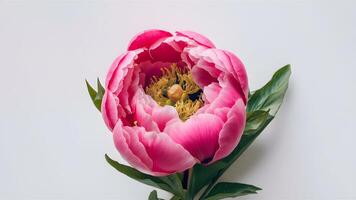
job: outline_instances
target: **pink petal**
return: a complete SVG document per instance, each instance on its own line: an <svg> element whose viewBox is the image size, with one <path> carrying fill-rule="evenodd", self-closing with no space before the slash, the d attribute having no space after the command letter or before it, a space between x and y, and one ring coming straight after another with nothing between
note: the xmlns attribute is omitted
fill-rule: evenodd
<svg viewBox="0 0 356 200"><path fill-rule="evenodd" d="M200 67L194 66L191 71L192 75L192 77L194 81L200 88L204 88L204 87L209 85L214 82L217 82L217 79L210 74L207 70L202 67Z"/></svg>
<svg viewBox="0 0 356 200"><path fill-rule="evenodd" d="M153 121L155 121L161 131L163 131L169 121L173 119L178 119L179 117L177 112L175 108L167 105L162 107L160 106L159 106L153 109L152 116Z"/></svg>
<svg viewBox="0 0 356 200"><path fill-rule="evenodd" d="M194 46L192 47L187 47L184 49L182 54L188 54L186 55L190 57L189 58L193 63L197 63L200 59L201 61L201 54L202 56L203 52L209 49L203 46Z"/></svg>
<svg viewBox="0 0 356 200"><path fill-rule="evenodd" d="M114 93L114 92L118 92L121 90L122 86L121 82L122 82L128 71L128 69L133 67L134 60L136 56L136 52L130 51L124 54L120 61L115 60L110 69L106 79L106 88L110 90Z"/></svg>
<svg viewBox="0 0 356 200"><path fill-rule="evenodd" d="M210 48L215 48L215 45L206 37L198 33L191 31L178 31L175 33L179 36L184 36L195 41L200 44Z"/></svg>
<svg viewBox="0 0 356 200"><path fill-rule="evenodd" d="M188 56L195 64L191 67L192 69L193 80L202 88L208 85L213 82L217 82L217 79L220 75L222 71L216 67L214 63L212 61L204 60L202 56L206 54L203 52L210 51L210 49L196 48L191 48L189 49L184 51Z"/></svg>
<svg viewBox="0 0 356 200"><path fill-rule="evenodd" d="M172 139L166 134L154 132L147 132L141 127L131 127L122 125L121 121L118 122L113 131L114 142L116 147L124 159L135 168L145 173L157 176L161 176L183 171L193 166L198 161L190 155L188 151L184 149L181 145L174 143Z"/></svg>
<svg viewBox="0 0 356 200"><path fill-rule="evenodd" d="M139 85L140 77L140 69L136 67L134 69L130 70L130 73L133 75L125 77L124 82L123 81L124 86L121 93L119 94L120 100L120 102L125 109L128 114L132 114L133 112L133 110L130 103L139 87L142 87Z"/></svg>
<svg viewBox="0 0 356 200"><path fill-rule="evenodd" d="M162 41L160 40L155 43L149 47L149 53L153 61L169 62L176 63L180 61L181 59L181 53L180 49L177 45L172 39L168 38L168 39Z"/></svg>
<svg viewBox="0 0 356 200"><path fill-rule="evenodd" d="M217 66L213 63L204 61L205 60L199 60L194 67L199 67L205 70L213 77L217 79L220 75L223 72L219 69L215 67Z"/></svg>
<svg viewBox="0 0 356 200"><path fill-rule="evenodd" d="M176 36L174 36L170 38L174 41L174 45L171 46L174 46L176 50L182 52L187 46L191 46L191 45L195 46L195 42L192 40L186 37Z"/></svg>
<svg viewBox="0 0 356 200"><path fill-rule="evenodd" d="M171 66L173 64L170 62L155 62L153 63L149 61L145 61L147 62L140 63L138 66L141 70L144 80L143 87L145 87L150 84L152 77L154 76L158 77L162 75L162 68L167 68Z"/></svg>
<svg viewBox="0 0 356 200"><path fill-rule="evenodd" d="M119 64L122 60L125 56L126 58L127 53L126 51L126 53L119 55L113 62L110 67L108 73L107 71L105 86L107 88L111 79Z"/></svg>
<svg viewBox="0 0 356 200"><path fill-rule="evenodd" d="M128 48L129 52L131 50L134 50L140 48L147 48L157 41L168 37L172 36L172 34L166 31L154 29L150 29L152 30L147 30L140 33L135 36L134 37L130 42Z"/></svg>
<svg viewBox="0 0 356 200"><path fill-rule="evenodd" d="M134 117L137 122L138 126L144 127L147 131L155 131L159 132L159 128L155 121L153 121L152 116L153 109L158 106L156 102L149 96L145 94L142 88L139 88L133 98L133 102L135 102L135 105L131 105L131 106L136 108L135 109Z"/></svg>
<svg viewBox="0 0 356 200"><path fill-rule="evenodd" d="M153 161L148 155L144 146L139 140L136 128L124 128L121 121L118 121L113 131L113 135L114 143L117 149L120 153L123 158L131 165L137 169L144 172L150 172L153 166Z"/></svg>
<svg viewBox="0 0 356 200"><path fill-rule="evenodd" d="M146 132L140 131L139 136L140 140L145 147L148 154L153 162L152 175L165 175L177 172L181 172L192 167L197 161L190 153L179 144L175 143L169 136L163 133Z"/></svg>
<svg viewBox="0 0 356 200"><path fill-rule="evenodd" d="M247 77L244 65L242 63L237 57L230 53L226 51L218 49L207 49L206 51L202 52L201 57L201 58L207 62L215 63L215 67L222 71L226 74L231 74L237 81L235 85L234 86L242 95L244 99L244 102L247 102L248 92L248 84Z"/></svg>
<svg viewBox="0 0 356 200"><path fill-rule="evenodd" d="M220 135L219 140L219 149L217 150L211 163L221 159L225 157L231 153L240 141L245 126L246 116L245 105L242 100L238 100L236 103L228 113L227 116L228 120L227 121L224 125L219 135Z"/></svg>
<svg viewBox="0 0 356 200"><path fill-rule="evenodd" d="M114 95L112 93L110 90L106 90L104 95L103 98L101 108L102 115L105 123L110 130L113 130L117 121L118 121L118 112Z"/></svg>
<svg viewBox="0 0 356 200"><path fill-rule="evenodd" d="M139 50L135 50L137 51L137 56L135 60L135 63L139 64L146 61L150 61L151 62L152 60L151 55L150 57L149 50L147 49L140 49L140 52Z"/></svg>
<svg viewBox="0 0 356 200"><path fill-rule="evenodd" d="M212 83L207 86L203 88L203 94L204 102L206 103L210 103L214 101L217 97L221 90L221 88L218 83L214 82Z"/></svg>
<svg viewBox="0 0 356 200"><path fill-rule="evenodd" d="M220 87L222 88L219 93L216 97L213 102L210 103L209 108L205 110L208 113L214 113L214 109L226 107L230 108L235 105L237 99L242 99L241 94L237 91L236 90L235 85L237 84L235 79L230 75L225 75L224 79L219 81Z"/></svg>
<svg viewBox="0 0 356 200"><path fill-rule="evenodd" d="M123 86L120 93L117 95L120 101L121 106L124 108L126 112L131 113L131 108L129 105L129 88L135 86L135 84L137 88L138 81L134 82L134 81L138 75L138 71L133 69L129 69L126 75L123 80L122 84ZM133 73L136 72L135 74Z"/></svg>
<svg viewBox="0 0 356 200"><path fill-rule="evenodd" d="M218 143L219 133L223 125L223 121L218 117L214 115L208 114L198 114L200 115L195 115L189 118L187 121L183 122L180 120L173 120L168 123L164 131L166 133L176 142L180 144L191 153L194 157L198 159L202 162L204 162L212 158L218 148Z"/></svg>
<svg viewBox="0 0 356 200"><path fill-rule="evenodd" d="M248 90L249 92L248 83L248 79L245 67L244 66L240 59L232 53L227 51L224 52L228 55L235 72L236 72L238 79L246 99L248 98Z"/></svg>
<svg viewBox="0 0 356 200"><path fill-rule="evenodd" d="M183 51L181 54L182 61L187 64L188 69L191 69L194 64L195 66L195 62L193 62L193 61L189 56L187 52L188 51Z"/></svg>
<svg viewBox="0 0 356 200"><path fill-rule="evenodd" d="M220 117L220 119L224 122L228 121L227 120L227 118L228 112L232 109L227 107L223 107L221 108L216 108L213 112L213 114L219 117Z"/></svg>

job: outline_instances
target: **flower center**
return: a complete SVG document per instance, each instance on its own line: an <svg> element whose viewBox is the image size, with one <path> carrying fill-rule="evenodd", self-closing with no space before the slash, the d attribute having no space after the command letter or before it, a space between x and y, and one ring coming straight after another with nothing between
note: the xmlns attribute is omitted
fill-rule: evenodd
<svg viewBox="0 0 356 200"><path fill-rule="evenodd" d="M176 64L172 64L169 68L162 68L162 76L158 78L154 76L151 80L151 83L145 88L146 94L150 95L160 106L169 105L174 106L177 111L180 118L184 121L194 114L199 108L203 106L203 101L201 97L202 91L194 81L193 81L191 72L190 71L178 68Z"/></svg>

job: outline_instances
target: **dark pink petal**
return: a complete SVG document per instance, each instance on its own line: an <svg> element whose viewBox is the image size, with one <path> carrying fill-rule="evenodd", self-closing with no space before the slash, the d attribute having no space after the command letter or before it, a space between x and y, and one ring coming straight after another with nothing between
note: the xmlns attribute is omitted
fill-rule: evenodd
<svg viewBox="0 0 356 200"><path fill-rule="evenodd" d="M180 120L173 120L168 123L164 131L166 133L177 143L182 145L186 149L196 158L203 162L208 160L212 158L218 148L218 143L219 133L223 125L223 121L218 117L214 115L208 114L198 114L200 115L195 115L189 118L187 121L183 122Z"/></svg>
<svg viewBox="0 0 356 200"><path fill-rule="evenodd" d="M215 154L213 159L211 163L225 157L230 154L240 141L245 125L246 116L245 105L242 100L238 100L236 103L228 113L227 116L227 120L222 129L219 135L219 147Z"/></svg>
<svg viewBox="0 0 356 200"><path fill-rule="evenodd" d="M140 68L142 73L141 74L144 80L142 84L143 86L144 87L145 87L150 84L152 77L157 76L155 77L160 77L162 74L162 68L167 68L171 66L173 64L169 62L155 62L153 63L149 61L146 62L141 63L136 67L139 67Z"/></svg>
<svg viewBox="0 0 356 200"><path fill-rule="evenodd" d="M160 176L169 174L177 172L181 172L192 167L197 161L190 153L179 144L175 143L169 136L163 133L145 132L141 131L139 134L140 142L144 145L147 152L153 162L153 166L151 174Z"/></svg>
<svg viewBox="0 0 356 200"><path fill-rule="evenodd" d="M156 43L149 47L149 53L153 61L167 62L176 63L180 61L181 59L181 52L179 48L176 43L168 38L167 40L161 41L160 40L156 42Z"/></svg>
<svg viewBox="0 0 356 200"><path fill-rule="evenodd" d="M118 121L118 112L114 95L112 93L110 90L106 90L106 91L103 97L101 108L102 115L105 123L110 130L113 130L117 121Z"/></svg>
<svg viewBox="0 0 356 200"><path fill-rule="evenodd" d="M206 37L198 33L191 31L178 31L175 33L179 36L184 36L197 42L198 44L203 45L210 48L215 48L215 45Z"/></svg>
<svg viewBox="0 0 356 200"><path fill-rule="evenodd" d="M173 40L175 44L174 46L177 50L178 51L182 52L187 46L196 46L195 42L192 40L186 37L177 36L173 36L172 38L171 36L171 40Z"/></svg>
<svg viewBox="0 0 356 200"><path fill-rule="evenodd" d="M113 131L113 135L114 143L117 149L120 153L123 158L131 165L137 169L144 172L149 173L151 170L153 166L153 161L148 155L145 148L141 142L139 140L137 133L135 133L135 130L128 129L124 129L124 128L121 121L118 121Z"/></svg>
<svg viewBox="0 0 356 200"><path fill-rule="evenodd" d="M139 64L143 62L150 61L148 62L152 62L152 59L149 53L149 50L147 49L139 49L141 50L136 50L137 52L137 56L135 60L135 63Z"/></svg>
<svg viewBox="0 0 356 200"><path fill-rule="evenodd" d="M196 84L201 88L203 88L208 85L212 83L217 81L216 78L211 76L205 69L198 67L193 67L192 71L191 69L193 79Z"/></svg>
<svg viewBox="0 0 356 200"><path fill-rule="evenodd" d="M128 48L129 51L141 48L147 48L159 40L172 36L172 34L166 31L154 29L150 29L152 30L147 30L140 33L135 36L134 37L130 42Z"/></svg>

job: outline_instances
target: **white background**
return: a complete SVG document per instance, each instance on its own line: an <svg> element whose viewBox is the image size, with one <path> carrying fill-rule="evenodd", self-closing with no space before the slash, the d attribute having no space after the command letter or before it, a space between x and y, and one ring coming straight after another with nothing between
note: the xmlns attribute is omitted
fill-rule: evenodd
<svg viewBox="0 0 356 200"><path fill-rule="evenodd" d="M263 85L278 68L288 63L292 64L292 75L289 89L284 104L273 122L241 158L225 175L222 179L253 184L263 188L258 194L240 199L284 200L305 199L336 200L356 199L356 134L355 130L356 74L356 3L351 1L221 1L115 1L0 1L0 84L1 88L0 105L0 199L94 199L136 199L146 199L152 188L136 182L114 171L104 160L105 153L123 162L113 145L112 139L99 114L92 104L85 88L84 79L88 78L92 84L98 75L102 80L110 64L118 54L124 51L128 42L134 34L144 29L159 28L170 30L193 30L204 34L214 41L217 47L235 52L245 63L249 77L250 89L256 89ZM159 191L160 196L167 197L165 193Z"/></svg>

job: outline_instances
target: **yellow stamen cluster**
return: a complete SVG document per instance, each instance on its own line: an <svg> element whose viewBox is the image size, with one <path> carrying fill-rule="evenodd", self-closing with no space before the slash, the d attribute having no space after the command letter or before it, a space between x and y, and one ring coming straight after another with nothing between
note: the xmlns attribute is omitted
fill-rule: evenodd
<svg viewBox="0 0 356 200"><path fill-rule="evenodd" d="M157 77L153 77L150 84L145 88L146 94L150 95L160 106L169 105L174 106L178 113L180 118L185 121L192 115L201 107L203 106L203 102L201 98L201 90L195 82L193 81L191 72L187 70L179 68L175 63L169 67L165 68L162 68L162 76L158 78Z"/></svg>

